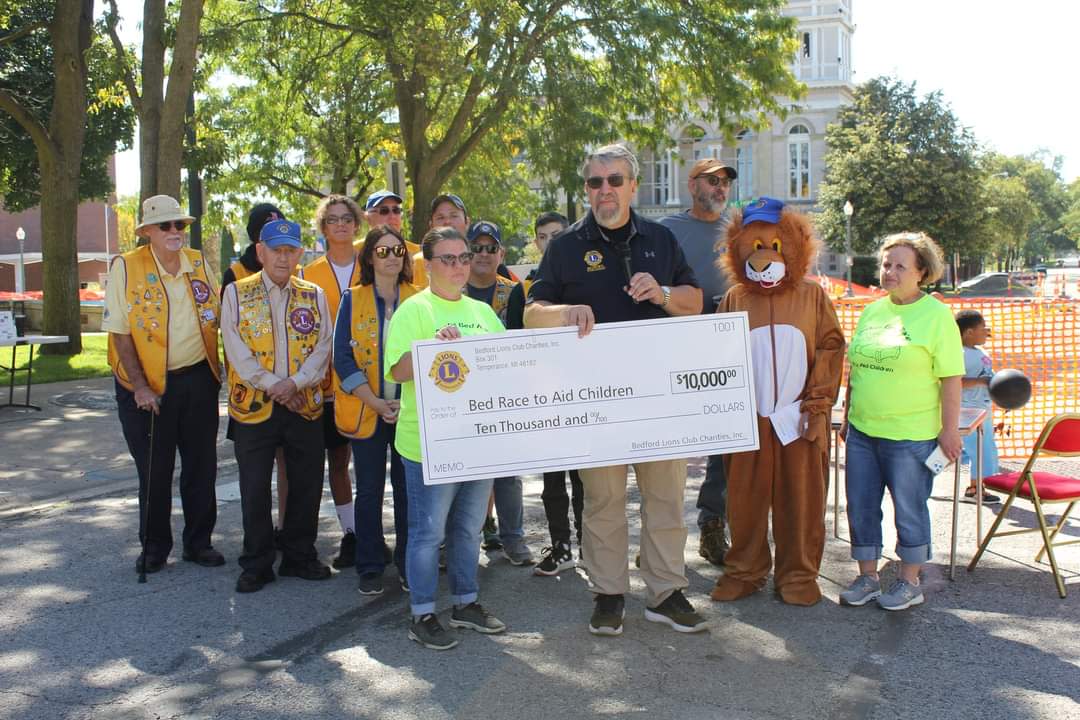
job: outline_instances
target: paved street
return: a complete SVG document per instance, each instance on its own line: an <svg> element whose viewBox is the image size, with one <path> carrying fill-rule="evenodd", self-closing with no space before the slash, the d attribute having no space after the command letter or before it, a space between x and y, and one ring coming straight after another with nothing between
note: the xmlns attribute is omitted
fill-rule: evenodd
<svg viewBox="0 0 1080 720"><path fill-rule="evenodd" d="M284 577L254 595L237 595L240 512L232 447L220 432L219 517L215 545L230 560L225 568L206 569L180 561L178 547L166 569L138 585L133 567L137 553L135 477L110 400L112 381L104 379L35 387L33 399L44 412L0 411L0 718L57 720L83 718L461 718L465 720L602 717L717 718L1080 718L1080 544L1060 550L1059 561L1067 571L1068 599L1058 599L1048 568L1033 565L1037 537L998 540L973 575L963 568L975 548L975 506L961 505L959 562L955 583L946 579L952 475L940 476L931 504L935 526L935 562L926 569L927 604L904 613L838 606L837 594L855 575L845 541L833 539L831 506L821 584L827 599L813 608L789 608L767 591L733 604L715 604L706 597L718 571L697 556L694 501L705 468L692 462L686 504L689 597L711 622L707 634L682 635L643 620L643 587L635 573L623 636L597 639L585 631L591 604L584 577L566 572L558 579L536 577L493 553L482 558L481 601L509 625L508 633L490 638L461 630L461 645L441 654L407 641L407 602L391 581L386 594L370 601L357 595L351 570L320 584ZM538 477L526 479L526 538L537 553L547 541ZM327 491L320 528L319 552L327 561L336 550L339 529ZM1035 516L1024 506L1010 510L1007 525L1033 528ZM637 489L631 492L632 562L637 545ZM1063 533L1080 538L1080 521L1073 519Z"/></svg>

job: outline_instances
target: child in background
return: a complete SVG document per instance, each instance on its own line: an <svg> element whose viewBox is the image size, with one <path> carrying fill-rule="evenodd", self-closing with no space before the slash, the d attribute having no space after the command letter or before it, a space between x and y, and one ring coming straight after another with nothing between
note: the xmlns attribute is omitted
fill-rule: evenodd
<svg viewBox="0 0 1080 720"><path fill-rule="evenodd" d="M965 374L962 380L961 407L985 409L989 410L983 425L982 461L981 466L982 476L985 477L999 473L998 454L994 437L991 400L988 387L993 371L990 358L979 346L983 345L991 333L980 313L973 310L961 310L956 315L956 321L960 330L964 356ZM975 502L977 490L974 475L974 460L978 442L978 434L973 432L963 438L963 448L961 463L971 463L972 480L964 495L964 501ZM999 497L984 490L982 502L987 503L996 503L1000 501Z"/></svg>

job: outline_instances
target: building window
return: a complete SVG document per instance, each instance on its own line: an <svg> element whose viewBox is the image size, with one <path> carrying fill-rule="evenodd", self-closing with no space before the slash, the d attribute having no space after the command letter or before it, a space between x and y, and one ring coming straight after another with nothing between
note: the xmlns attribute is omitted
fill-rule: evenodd
<svg viewBox="0 0 1080 720"><path fill-rule="evenodd" d="M755 134L748 130L743 130L737 136L736 161L737 180L733 187L733 201L737 202L751 199L753 190L753 151L752 142Z"/></svg>
<svg viewBox="0 0 1080 720"><path fill-rule="evenodd" d="M788 135L789 198L804 199L810 199L811 193L810 181L811 171L810 144L810 134L805 125L797 124L790 129Z"/></svg>
<svg viewBox="0 0 1080 720"><path fill-rule="evenodd" d="M802 36L802 57L805 59L809 59L811 56L811 37L809 32L804 32Z"/></svg>
<svg viewBox="0 0 1080 720"><path fill-rule="evenodd" d="M639 197L643 205L665 205L668 201L670 193L669 163L667 157L654 155L649 159L642 163L642 179Z"/></svg>

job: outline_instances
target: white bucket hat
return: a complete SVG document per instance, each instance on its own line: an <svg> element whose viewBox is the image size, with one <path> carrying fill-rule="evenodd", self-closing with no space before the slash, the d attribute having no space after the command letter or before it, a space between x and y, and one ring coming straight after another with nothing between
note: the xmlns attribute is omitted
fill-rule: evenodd
<svg viewBox="0 0 1080 720"><path fill-rule="evenodd" d="M145 227L169 221L183 220L193 224L195 218L181 211L178 201L168 195L156 195L145 200L142 205L142 222L135 227L136 232Z"/></svg>

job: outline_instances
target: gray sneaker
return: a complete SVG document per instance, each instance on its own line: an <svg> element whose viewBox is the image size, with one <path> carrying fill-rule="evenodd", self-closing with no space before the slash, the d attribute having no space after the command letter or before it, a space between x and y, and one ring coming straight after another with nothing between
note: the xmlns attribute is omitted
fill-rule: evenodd
<svg viewBox="0 0 1080 720"><path fill-rule="evenodd" d="M879 579L866 574L860 574L849 586L847 590L840 592L839 599L841 605L856 606L861 606L881 596L881 587Z"/></svg>
<svg viewBox="0 0 1080 720"><path fill-rule="evenodd" d="M532 553L528 546L522 541L518 541L513 543L503 545L503 554L512 565L519 566L531 566L536 564Z"/></svg>
<svg viewBox="0 0 1080 720"><path fill-rule="evenodd" d="M897 611L924 603L924 596L921 589L921 585L913 585L904 580L897 580L887 592L880 595L877 600L879 607L886 610Z"/></svg>
<svg viewBox="0 0 1080 720"><path fill-rule="evenodd" d="M676 631L686 633L693 633L702 631L706 629L706 621L696 611L680 590L675 590L665 600L655 607L645 609L645 618L650 621L667 624Z"/></svg>
<svg viewBox="0 0 1080 720"><path fill-rule="evenodd" d="M450 627L471 629L484 634L497 634L505 631L506 627L502 621L490 614L477 601L460 608L454 607L449 622Z"/></svg>
<svg viewBox="0 0 1080 720"><path fill-rule="evenodd" d="M437 650L447 650L453 648L459 643L458 639L450 635L440 623L436 615L430 613L413 620L408 631L408 637L427 648Z"/></svg>

